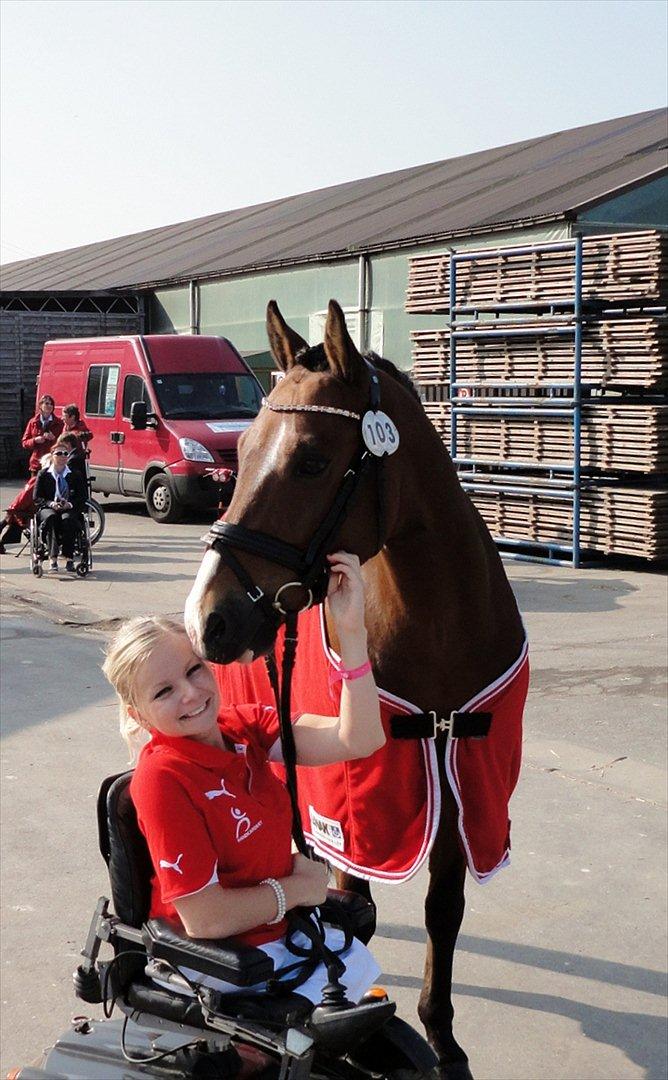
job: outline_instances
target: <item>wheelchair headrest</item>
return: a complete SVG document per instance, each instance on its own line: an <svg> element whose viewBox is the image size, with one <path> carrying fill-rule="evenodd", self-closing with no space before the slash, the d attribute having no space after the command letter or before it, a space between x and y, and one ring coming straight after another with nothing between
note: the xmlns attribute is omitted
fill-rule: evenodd
<svg viewBox="0 0 668 1080"><path fill-rule="evenodd" d="M122 774L109 777L102 783L98 797L98 826L100 851L108 866L111 890L115 914L125 923L140 928L149 916L153 869L147 845L138 825L135 808L130 796L129 786L132 776L132 770Z"/></svg>

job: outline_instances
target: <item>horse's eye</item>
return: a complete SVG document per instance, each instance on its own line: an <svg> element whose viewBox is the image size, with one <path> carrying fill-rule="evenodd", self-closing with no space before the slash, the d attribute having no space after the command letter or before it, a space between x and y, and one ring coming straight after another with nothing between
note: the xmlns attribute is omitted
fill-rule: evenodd
<svg viewBox="0 0 668 1080"><path fill-rule="evenodd" d="M327 459L319 456L310 456L301 459L298 463L296 471L299 476L308 477L315 477L321 475L327 467L328 463Z"/></svg>

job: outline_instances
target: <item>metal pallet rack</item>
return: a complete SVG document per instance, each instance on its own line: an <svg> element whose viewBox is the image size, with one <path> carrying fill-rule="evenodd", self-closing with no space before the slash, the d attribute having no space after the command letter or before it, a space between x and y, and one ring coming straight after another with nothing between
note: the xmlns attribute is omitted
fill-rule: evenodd
<svg viewBox="0 0 668 1080"><path fill-rule="evenodd" d="M546 549L546 555L506 552L509 558L580 567L581 453L582 395L581 376L582 354L582 236L570 240L473 252L452 252L450 260L450 350L451 456L458 469L463 488L468 491L499 491L509 494L546 495L572 505L572 545L495 537L495 541L501 548ZM457 342L465 338L478 340L538 335L567 336L573 339L573 382L540 383L547 397L529 395L509 399L502 391L527 390L524 383L460 382L457 377ZM480 463L476 459L459 456L457 444L458 416L470 415L552 418L568 418L573 424L573 460L568 466L508 461L499 464L492 473L487 462L485 474L492 480L481 483ZM460 305L457 301L457 266L465 262L476 263L486 260L546 254L555 252L573 252L573 294L539 302ZM559 316L564 320L561 325L496 329L479 318L482 314ZM530 485L512 484L513 470L541 472L547 474ZM482 390L498 390L498 396L484 396L485 405L480 405ZM461 396L461 391L472 393L471 397ZM524 403L509 406L509 400ZM467 322L460 316L471 316Z"/></svg>

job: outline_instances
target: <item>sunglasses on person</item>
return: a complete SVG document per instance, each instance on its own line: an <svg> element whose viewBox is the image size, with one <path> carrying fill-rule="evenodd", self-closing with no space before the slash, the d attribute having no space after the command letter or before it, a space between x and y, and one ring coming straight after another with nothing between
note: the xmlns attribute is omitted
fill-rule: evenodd
<svg viewBox="0 0 668 1080"><path fill-rule="evenodd" d="M69 451L63 450L59 451L53 451L53 456L55 456L62 457L60 456L66 457L69 455Z"/></svg>

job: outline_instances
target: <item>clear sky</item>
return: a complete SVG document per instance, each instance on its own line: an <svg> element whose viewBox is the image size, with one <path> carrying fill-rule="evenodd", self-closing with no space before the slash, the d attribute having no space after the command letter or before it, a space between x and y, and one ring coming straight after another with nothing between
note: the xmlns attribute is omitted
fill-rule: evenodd
<svg viewBox="0 0 668 1080"><path fill-rule="evenodd" d="M648 109L665 105L667 74L667 7L664 0L242 0L1 0L2 263L154 227Z"/></svg>

